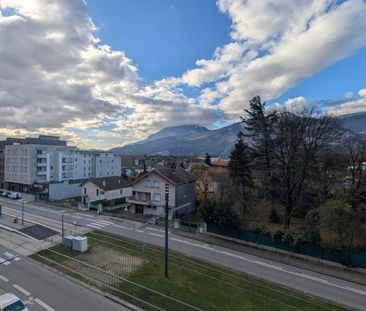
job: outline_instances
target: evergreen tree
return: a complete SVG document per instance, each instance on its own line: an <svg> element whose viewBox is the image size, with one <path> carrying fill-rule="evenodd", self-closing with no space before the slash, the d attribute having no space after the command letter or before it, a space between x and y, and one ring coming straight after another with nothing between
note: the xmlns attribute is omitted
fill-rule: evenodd
<svg viewBox="0 0 366 311"><path fill-rule="evenodd" d="M274 127L277 120L277 114L275 111L269 112L266 108L265 102L262 103L260 96L255 96L249 102L250 108L245 110L246 116L241 118L247 132L246 136L251 138L253 151L253 156L256 166L263 172L262 179L264 191L264 197L273 201L271 194L272 190L271 183L271 179L273 164L273 157L272 153L274 133Z"/></svg>
<svg viewBox="0 0 366 311"><path fill-rule="evenodd" d="M205 164L210 166L211 164L211 156L207 153L206 152L204 162Z"/></svg>
<svg viewBox="0 0 366 311"><path fill-rule="evenodd" d="M238 135L238 140L235 146L230 155L228 167L229 167L229 172L234 185L238 187L240 195L240 206L239 215L242 216L242 212L247 208L251 206L251 190L253 187L253 182L250 150L248 146L244 143L243 138L243 134L240 132Z"/></svg>

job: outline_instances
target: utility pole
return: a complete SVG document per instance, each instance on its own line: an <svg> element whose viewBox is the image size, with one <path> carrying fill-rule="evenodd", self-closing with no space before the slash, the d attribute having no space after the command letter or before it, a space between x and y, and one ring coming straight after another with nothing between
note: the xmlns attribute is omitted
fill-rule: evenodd
<svg viewBox="0 0 366 311"><path fill-rule="evenodd" d="M61 230L62 236L62 242L64 238L64 215L65 211L63 209L61 212L60 210L61 218L61 226L62 232Z"/></svg>
<svg viewBox="0 0 366 311"><path fill-rule="evenodd" d="M24 226L24 201L23 200L21 201L22 205L21 211L22 219L22 226Z"/></svg>
<svg viewBox="0 0 366 311"><path fill-rule="evenodd" d="M168 275L168 226L169 202L169 184L165 184L165 278L166 278L170 277Z"/></svg>

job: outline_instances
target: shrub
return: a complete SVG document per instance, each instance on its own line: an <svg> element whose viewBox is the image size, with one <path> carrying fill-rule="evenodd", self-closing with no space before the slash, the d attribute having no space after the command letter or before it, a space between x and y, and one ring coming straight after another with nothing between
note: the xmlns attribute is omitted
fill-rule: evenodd
<svg viewBox="0 0 366 311"><path fill-rule="evenodd" d="M230 203L226 201L218 201L214 206L214 222L219 228L223 228L228 229L237 228L240 226L240 222L238 216L232 208Z"/></svg>
<svg viewBox="0 0 366 311"><path fill-rule="evenodd" d="M284 232L280 229L276 229L278 230L272 231L271 236L273 240L282 240L282 238L284 234Z"/></svg>
<svg viewBox="0 0 366 311"><path fill-rule="evenodd" d="M264 223L258 222L260 223L256 222L252 222L249 227L250 231L252 231L256 233L267 233L266 227Z"/></svg>

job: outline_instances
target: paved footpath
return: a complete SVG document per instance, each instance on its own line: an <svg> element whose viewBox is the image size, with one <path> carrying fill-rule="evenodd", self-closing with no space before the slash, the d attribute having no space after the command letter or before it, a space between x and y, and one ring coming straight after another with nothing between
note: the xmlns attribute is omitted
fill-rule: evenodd
<svg viewBox="0 0 366 311"><path fill-rule="evenodd" d="M16 253L12 250L0 246L0 293L10 292L15 294L26 303L30 310L35 311L75 311L86 310L97 311L106 310L117 311L130 310L70 280L57 273L50 270L31 260Z"/></svg>

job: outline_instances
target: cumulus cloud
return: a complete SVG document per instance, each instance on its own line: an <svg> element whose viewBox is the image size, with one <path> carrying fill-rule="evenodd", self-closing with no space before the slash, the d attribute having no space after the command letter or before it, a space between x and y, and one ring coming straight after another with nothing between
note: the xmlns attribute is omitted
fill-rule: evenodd
<svg viewBox="0 0 366 311"><path fill-rule="evenodd" d="M108 143L115 145L138 140L163 127L193 123L209 126L220 120L237 120L245 105L251 97L259 94L266 100L276 98L289 88L331 64L353 53L366 43L366 3L361 0L338 1L334 0L283 0L279 1L261 0L217 0L218 8L232 19L231 42L216 49L211 59L198 59L195 68L189 69L180 77L170 77L148 83L139 77L137 66L123 51L113 50L110 46L101 44L84 0L0 0L0 136L28 135L42 133L60 135L78 145L83 146L108 148ZM350 98L339 104L342 110L363 109L366 89L359 91L360 98ZM200 95L193 98L184 94L186 87L199 88ZM285 105L304 105L309 104L303 96L289 101Z"/></svg>
<svg viewBox="0 0 366 311"><path fill-rule="evenodd" d="M361 112L365 112L366 110L366 89L360 89L358 93L359 94L359 98L347 98L343 100L337 101L328 101L327 106L327 111L335 115L342 115Z"/></svg>
<svg viewBox="0 0 366 311"><path fill-rule="evenodd" d="M199 86L204 83L215 82L214 87L202 89L201 100L205 103L219 103L219 108L234 119L238 116L250 98L259 94L266 100L276 98L305 78L310 76L341 59L350 55L366 44L366 3L361 0L351 0L343 2L327 0L316 0L312 1L304 0L294 1L290 0L276 1L265 0L261 1L251 0L218 0L218 5L221 11L228 14L232 20L232 36L233 42L228 45L216 50L212 60L201 60L197 62L198 68L186 72L182 77L181 82L190 85ZM236 47L234 53L231 45Z"/></svg>

